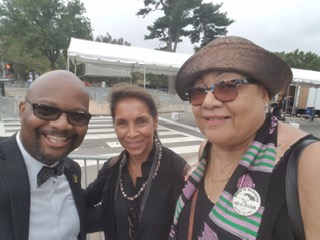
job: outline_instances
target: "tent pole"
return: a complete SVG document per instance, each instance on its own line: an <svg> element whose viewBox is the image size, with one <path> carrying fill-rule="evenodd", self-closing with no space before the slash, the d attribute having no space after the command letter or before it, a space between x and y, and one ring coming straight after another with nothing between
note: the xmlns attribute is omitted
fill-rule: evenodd
<svg viewBox="0 0 320 240"><path fill-rule="evenodd" d="M315 95L313 107L315 112L316 106L316 102L318 90L318 86L317 85Z"/></svg>
<svg viewBox="0 0 320 240"><path fill-rule="evenodd" d="M70 65L69 60L70 62L69 57L70 56L67 56L67 69L69 72Z"/></svg>
<svg viewBox="0 0 320 240"><path fill-rule="evenodd" d="M133 69L134 67L132 63L130 74L130 85L132 85L133 75Z"/></svg>
<svg viewBox="0 0 320 240"><path fill-rule="evenodd" d="M316 108L315 110L316 106L315 108L317 95L318 89L318 85L316 88L314 101L313 106L311 110L311 114L309 118L309 120L313 121L315 112Z"/></svg>
<svg viewBox="0 0 320 240"><path fill-rule="evenodd" d="M74 64L74 74L77 75L77 61L75 59Z"/></svg>
<svg viewBox="0 0 320 240"><path fill-rule="evenodd" d="M296 104L297 98L296 100L297 96L297 92L298 94L297 88L298 90L298 84L296 83L295 87L295 91L294 96L292 109L291 116L295 117L296 113L295 115L296 109L296 108L297 102Z"/></svg>
<svg viewBox="0 0 320 240"><path fill-rule="evenodd" d="M287 91L286 99L285 108L285 115L287 113L288 107L288 98L290 90L290 86L289 84Z"/></svg>
<svg viewBox="0 0 320 240"><path fill-rule="evenodd" d="M144 64L144 88L145 90L146 82L146 69Z"/></svg>

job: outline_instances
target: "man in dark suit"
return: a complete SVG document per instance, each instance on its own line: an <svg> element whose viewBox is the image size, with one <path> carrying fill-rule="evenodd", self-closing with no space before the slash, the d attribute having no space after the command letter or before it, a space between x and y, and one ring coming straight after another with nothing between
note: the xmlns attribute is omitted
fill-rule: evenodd
<svg viewBox="0 0 320 240"><path fill-rule="evenodd" d="M85 240L84 226L86 217L84 200L81 188L81 170L79 165L66 156L81 144L86 134L91 116L88 111L89 107L89 96L83 83L77 76L70 72L62 70L56 70L44 74L32 83L26 94L25 100L20 103L19 110L21 126L20 131L12 136L0 141L0 240L54 240L58 239L75 240Z"/></svg>

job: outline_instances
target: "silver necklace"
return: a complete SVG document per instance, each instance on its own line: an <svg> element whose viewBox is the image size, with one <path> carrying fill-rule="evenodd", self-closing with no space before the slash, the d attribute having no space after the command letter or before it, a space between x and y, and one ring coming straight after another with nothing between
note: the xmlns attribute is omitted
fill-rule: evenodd
<svg viewBox="0 0 320 240"><path fill-rule="evenodd" d="M120 180L120 189L121 193L127 200L132 201L133 201L138 198L145 189L148 183L148 181L144 182L143 184L137 193L133 196L128 196L125 192L123 185L123 182L121 177ZM153 174L153 178L155 178L157 175L160 165L160 160L162 156L162 146L157 138L156 140L155 138L155 142L158 147L159 151L158 156L156 169L155 169L154 173L149 172L151 173L148 174ZM126 160L126 155L124 155L122 159L122 163L124 163ZM120 166L122 165L121 163Z"/></svg>

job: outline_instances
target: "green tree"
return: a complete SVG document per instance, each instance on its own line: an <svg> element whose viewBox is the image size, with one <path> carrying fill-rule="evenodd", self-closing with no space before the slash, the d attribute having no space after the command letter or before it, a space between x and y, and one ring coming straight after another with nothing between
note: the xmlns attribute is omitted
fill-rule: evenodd
<svg viewBox="0 0 320 240"><path fill-rule="evenodd" d="M166 43L166 47L160 48L163 50L174 52L176 51L178 43L181 42L183 37L189 37L193 44L200 43L200 46L204 46L210 41L220 36L227 34L227 27L235 21L227 18L227 13L220 13L219 11L222 4L202 3L202 0L144 0L145 7L141 9L137 12L137 15L145 17L150 13L156 11L163 11L164 16L160 17L151 25L146 28L149 30L149 35L145 35L145 39L158 39L162 42Z"/></svg>
<svg viewBox="0 0 320 240"><path fill-rule="evenodd" d="M226 35L228 31L227 30L227 26L231 25L235 21L228 18L226 13L222 13L219 11L222 5L223 4L202 3L198 8L194 10L193 23L193 29L190 33L190 40L192 44L199 43L201 46L193 48L197 51L200 48L206 45L217 37Z"/></svg>
<svg viewBox="0 0 320 240"><path fill-rule="evenodd" d="M108 33L107 32L105 36L101 35L98 35L95 39L95 41L99 42L103 42L108 43L120 45L131 46L131 44L126 41L122 38L116 39L117 38L112 38L112 36Z"/></svg>
<svg viewBox="0 0 320 240"><path fill-rule="evenodd" d="M275 54L277 55L285 61L286 61L291 68L305 69L308 70L320 71L320 57L316 54L311 52L307 52L299 51L297 48L295 51L287 53L283 52L276 52Z"/></svg>
<svg viewBox="0 0 320 240"><path fill-rule="evenodd" d="M11 41L10 40L11 44L5 47L0 47L0 61L8 62L13 63L14 75L14 79L21 80L25 80L29 78L29 70L36 70L41 73L49 70L49 62L47 58L43 56L39 50L35 50L31 52L26 50L24 46L19 42L15 41Z"/></svg>
<svg viewBox="0 0 320 240"><path fill-rule="evenodd" d="M146 77L150 83L151 87L154 89L163 90L168 88L168 76L161 74L163 75L158 75L150 73Z"/></svg>
<svg viewBox="0 0 320 240"><path fill-rule="evenodd" d="M2 47L5 46L19 45L22 53L36 56L39 52L42 57L46 58L50 64L50 69L55 69L57 60L66 54L71 37L75 37L79 38L92 40L92 30L90 21L83 15L86 11L83 4L78 0L62 1L64 0L3 0L0 4L0 36L5 36L5 38L1 38L0 43Z"/></svg>

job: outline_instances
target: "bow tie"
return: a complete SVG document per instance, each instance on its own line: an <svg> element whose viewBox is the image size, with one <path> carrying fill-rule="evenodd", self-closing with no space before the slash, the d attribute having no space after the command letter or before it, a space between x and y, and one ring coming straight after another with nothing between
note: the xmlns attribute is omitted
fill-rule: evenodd
<svg viewBox="0 0 320 240"><path fill-rule="evenodd" d="M62 175L64 168L64 166L63 161L60 161L56 166L51 168L52 167L43 166L41 170L39 172L37 176L37 183L38 187L48 180L50 177L54 176L58 176Z"/></svg>

